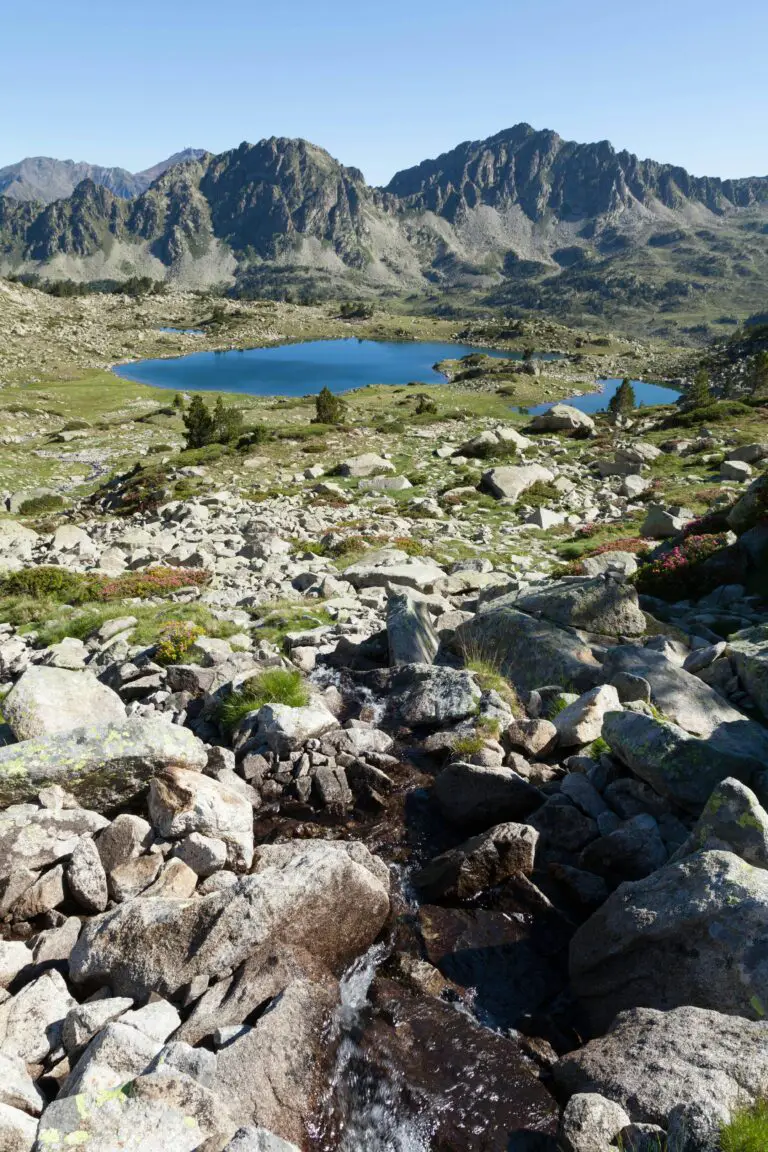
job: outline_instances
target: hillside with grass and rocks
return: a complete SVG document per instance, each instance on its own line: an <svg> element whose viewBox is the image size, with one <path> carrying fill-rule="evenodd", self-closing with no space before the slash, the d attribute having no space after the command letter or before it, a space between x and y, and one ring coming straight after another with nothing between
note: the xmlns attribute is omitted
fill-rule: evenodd
<svg viewBox="0 0 768 1152"><path fill-rule="evenodd" d="M5 340L0 356L0 1147L16 1152L137 1149L150 1152L755 1152L768 1146L768 402L767 330L756 322L697 356L688 349L533 320L438 320L376 310L353 320L337 306L226 302L182 292L58 298L18 284L0 284ZM376 338L434 338L508 349L509 358L475 354L442 363L446 380L288 398L164 393L105 371L119 359L352 333ZM678 383L679 404L637 408L632 383L641 377ZM592 416L570 403L608 376L626 377L609 410ZM561 353L557 361L513 357L526 348Z"/></svg>

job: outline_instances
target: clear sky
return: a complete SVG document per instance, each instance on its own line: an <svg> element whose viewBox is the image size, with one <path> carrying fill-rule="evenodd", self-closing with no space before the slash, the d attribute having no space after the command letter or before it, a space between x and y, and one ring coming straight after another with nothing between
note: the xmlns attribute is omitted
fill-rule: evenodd
<svg viewBox="0 0 768 1152"><path fill-rule="evenodd" d="M579 141L608 140L641 156L679 164L698 175L739 176L768 174L768 85L765 81L768 34L767 0L637 0L248 0L10 0L2 6L0 53L0 167L31 155L48 155L139 170L188 145L220 151L272 135L302 136L324 147L345 164L361 168L370 183L386 183L394 172L470 139L480 139L522 120Z"/></svg>

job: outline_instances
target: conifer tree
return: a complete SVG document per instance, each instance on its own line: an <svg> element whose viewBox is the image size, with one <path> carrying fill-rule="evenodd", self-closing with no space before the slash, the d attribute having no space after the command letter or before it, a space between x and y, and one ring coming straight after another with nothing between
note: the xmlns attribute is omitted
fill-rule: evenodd
<svg viewBox="0 0 768 1152"><path fill-rule="evenodd" d="M709 372L704 368L700 368L695 374L691 385L685 393L685 406L690 409L700 408L712 402L712 393Z"/></svg>
<svg viewBox="0 0 768 1152"><path fill-rule="evenodd" d="M183 418L187 432L186 441L186 449L194 449L204 447L214 441L216 427L214 419L205 403L200 395L194 395L188 409Z"/></svg>
<svg viewBox="0 0 768 1152"><path fill-rule="evenodd" d="M627 416L636 406L636 398L634 388L629 378L624 378L618 389L611 398L608 405L608 411L615 416Z"/></svg>
<svg viewBox="0 0 768 1152"><path fill-rule="evenodd" d="M343 423L346 415L346 403L338 396L334 394L325 386L316 397L316 415L312 423L333 425Z"/></svg>

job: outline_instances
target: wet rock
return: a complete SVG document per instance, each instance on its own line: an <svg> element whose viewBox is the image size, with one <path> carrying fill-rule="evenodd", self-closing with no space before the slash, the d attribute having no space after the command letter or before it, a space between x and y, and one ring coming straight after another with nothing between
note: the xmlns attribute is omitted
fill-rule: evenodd
<svg viewBox="0 0 768 1152"><path fill-rule="evenodd" d="M437 777L434 787L434 796L442 815L452 823L464 827L487 827L501 819L512 820L524 819L540 805L541 797L537 789L515 772L505 767L485 767L457 762L447 766Z"/></svg>
<svg viewBox="0 0 768 1152"><path fill-rule="evenodd" d="M617 1013L639 1003L664 1010L686 1004L754 1017L764 1015L768 1000L768 980L762 946L768 914L768 872L751 867L729 852L700 852L677 863L671 863L642 880L622 885L575 935L571 943L570 964L573 989L580 998L595 1029L606 1028Z"/></svg>
<svg viewBox="0 0 768 1152"><path fill-rule="evenodd" d="M173 839L194 833L223 840L227 847L227 861L232 868L246 870L250 867L253 856L253 810L248 800L210 777L178 768L168 768L150 781L148 807L153 826L164 837Z"/></svg>
<svg viewBox="0 0 768 1152"><path fill-rule="evenodd" d="M154 774L164 767L174 765L196 771L205 767L207 757L202 743L187 729L153 716L132 717L120 723L85 727L0 748L0 804L5 805L32 798L44 786L56 783L71 791L82 804L99 811L110 810L139 793Z"/></svg>
<svg viewBox="0 0 768 1152"><path fill-rule="evenodd" d="M607 1147L615 1143L615 1139L619 1133L629 1122L629 1117L622 1107L611 1100L594 1092L580 1092L572 1096L563 1113L561 1121L560 1136L565 1152L607 1152Z"/></svg>
<svg viewBox="0 0 768 1152"><path fill-rule="evenodd" d="M501 671L521 693L530 692L543 684L571 684L581 692L594 686L600 678L600 667L590 648L573 634L544 619L536 619L516 608L517 593L497 599L482 607L475 617L457 629L456 642L461 650L476 651L499 665Z"/></svg>
<svg viewBox="0 0 768 1152"><path fill-rule="evenodd" d="M554 1069L555 1081L563 1093L599 1093L622 1107L635 1122L658 1124L666 1128L671 1114L682 1106L698 1108L703 1116L713 1119L719 1128L733 1110L763 1098L768 1088L768 1024L694 1007L682 1007L666 1012L641 1007L620 1013L606 1034L560 1060Z"/></svg>
<svg viewBox="0 0 768 1152"><path fill-rule="evenodd" d="M244 877L227 889L188 901L158 898L134 900L87 922L69 963L73 981L94 980L109 984L115 992L139 998L155 991L168 996L200 975L214 975L234 969L268 939L303 946L331 966L362 951L376 937L389 911L389 895L375 866L357 863L343 845L317 841L285 855L284 863L276 853L272 864L258 874Z"/></svg>
<svg viewBox="0 0 768 1152"><path fill-rule="evenodd" d="M405 664L432 664L437 651L439 642L427 605L414 600L405 593L392 593L387 602L387 632L389 651L389 662L392 667Z"/></svg>
<svg viewBox="0 0 768 1152"><path fill-rule="evenodd" d="M403 724L413 727L424 725L442 725L465 719L476 711L482 694L474 678L468 671L422 664L409 664L396 671L391 680L389 706Z"/></svg>
<svg viewBox="0 0 768 1152"><path fill-rule="evenodd" d="M326 1065L324 1057L324 1032L336 1002L336 994L325 985L313 984L305 980L296 980L274 1000L252 1028L219 1051L214 1089L238 1124L263 1126L286 1141L304 1141L307 1124L317 1103Z"/></svg>
<svg viewBox="0 0 768 1152"><path fill-rule="evenodd" d="M414 875L411 881L424 899L431 902L446 899L467 899L519 872L528 875L532 872L538 833L528 825L506 823L495 827L465 842L457 848L436 857Z"/></svg>
<svg viewBox="0 0 768 1152"><path fill-rule="evenodd" d="M146 1152L193 1152L201 1148L219 1149L224 1147L236 1129L223 1107L219 1098L191 1078L181 1073L164 1070L134 1079L126 1092L58 1099L46 1109L40 1123L39 1147L47 1152L68 1152L74 1142L68 1138L77 1132L81 1143L85 1142L90 1152L110 1152L132 1144Z"/></svg>
<svg viewBox="0 0 768 1152"><path fill-rule="evenodd" d="M761 770L762 761L745 749L742 754L738 750L738 739L732 740L726 731L706 740L696 739L674 724L661 722L652 717L626 711L606 714L603 726L603 736L618 759L662 796L694 813L700 812L716 785L729 776L747 782ZM720 743L722 735L728 739L725 747ZM742 727L741 723L733 727L738 732Z"/></svg>
<svg viewBox="0 0 768 1152"><path fill-rule="evenodd" d="M96 716L101 723L119 724L125 720L125 707L117 694L100 682L89 672L78 672L34 664L26 670L3 702L3 715L19 741L55 736L91 724Z"/></svg>

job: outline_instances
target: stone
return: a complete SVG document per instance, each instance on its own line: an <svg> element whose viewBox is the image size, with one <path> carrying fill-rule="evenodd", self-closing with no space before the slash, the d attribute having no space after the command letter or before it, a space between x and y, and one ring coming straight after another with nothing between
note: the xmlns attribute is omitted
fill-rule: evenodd
<svg viewBox="0 0 768 1152"><path fill-rule="evenodd" d="M719 734L708 739L697 739L673 724L639 713L625 711L608 713L603 721L603 736L615 757L661 796L698 815L717 784L730 776L747 783L762 770L763 761L746 748L743 753L738 751L738 739L724 741ZM736 724L737 732L743 725Z"/></svg>
<svg viewBox="0 0 768 1152"><path fill-rule="evenodd" d="M324 1072L325 1031L336 1003L336 994L325 985L318 985L305 980L295 980L272 1002L253 1027L218 1052L214 1090L239 1125L261 1125L285 1140L304 1144L307 1124L313 1114Z"/></svg>
<svg viewBox="0 0 768 1152"><path fill-rule="evenodd" d="M45 1105L45 1098L29 1075L25 1062L19 1057L0 1053L0 1102L5 1106L18 1109L32 1116L39 1116ZM0 1148L4 1146L0 1137Z"/></svg>
<svg viewBox="0 0 768 1152"><path fill-rule="evenodd" d="M668 854L657 821L649 813L642 813L628 819L619 827L593 841L584 848L579 859L579 867L603 877L612 888L627 880L639 880L651 874L667 862Z"/></svg>
<svg viewBox="0 0 768 1152"><path fill-rule="evenodd" d="M90 1041L80 1055L60 1089L60 1096L72 1096L86 1094L109 1093L145 1071L151 1061L161 1050L162 1044L136 1029L118 1020L108 1022Z"/></svg>
<svg viewBox="0 0 768 1152"><path fill-rule="evenodd" d="M415 600L403 592L394 592L388 597L387 608L387 634L389 654L389 664L393 667L404 664L432 664L439 645L439 638L433 625L431 615L426 605Z"/></svg>
<svg viewBox="0 0 768 1152"><path fill-rule="evenodd" d="M441 814L452 823L464 827L486 828L503 820L516 821L527 817L541 804L541 797L537 789L517 773L506 767L486 767L457 762L448 765L438 776L434 785L434 796Z"/></svg>
<svg viewBox="0 0 768 1152"><path fill-rule="evenodd" d="M537 483L551 483L554 479L554 473L547 468L537 464L528 464L515 466L504 466L491 469L484 473L481 479L481 487L495 497L514 503L530 488Z"/></svg>
<svg viewBox="0 0 768 1152"><path fill-rule="evenodd" d="M518 873L529 875L533 870L538 833L528 825L508 823L499 825L465 842L457 848L437 856L412 876L412 882L419 891L422 899L432 902L444 899L466 900Z"/></svg>
<svg viewBox="0 0 768 1152"><path fill-rule="evenodd" d="M701 850L720 850L734 853L747 863L759 868L768 869L768 813L763 809L754 793L737 779L726 778L715 787L688 839L675 855L676 861Z"/></svg>
<svg viewBox="0 0 768 1152"><path fill-rule="evenodd" d="M564 1094L599 1093L622 1107L635 1122L659 1124L665 1129L672 1114L681 1107L698 1108L705 1117L714 1118L718 1128L735 1108L746 1107L765 1096L768 1086L768 1024L686 1005L666 1012L643 1007L622 1012L613 1022L608 1033L562 1058L554 1067L555 1083ZM694 1147L678 1146L681 1152L693 1152Z"/></svg>
<svg viewBox="0 0 768 1152"><path fill-rule="evenodd" d="M581 692L591 688L601 679L600 667L589 646L572 633L543 619L536 619L516 608L516 593L485 604L474 617L456 630L456 644L459 650L478 654L498 667L501 673L512 682L519 693L528 693L544 684L569 684Z"/></svg>
<svg viewBox="0 0 768 1152"><path fill-rule="evenodd" d="M225 1152L301 1152L297 1146L281 1139L262 1127L247 1126L239 1129L231 1143L226 1147Z"/></svg>
<svg viewBox="0 0 768 1152"><path fill-rule="evenodd" d="M373 453L367 453L360 456L349 458L341 463L338 470L340 475L358 478L396 472L395 466L389 461Z"/></svg>
<svg viewBox="0 0 768 1152"><path fill-rule="evenodd" d="M473 676L469 671L424 664L408 664L397 670L391 678L389 690L389 707L401 723L413 727L425 725L442 725L462 720L475 713L482 694Z"/></svg>
<svg viewBox="0 0 768 1152"><path fill-rule="evenodd" d="M38 1129L38 1121L24 1111L0 1102L0 1146L4 1152L32 1152L37 1147L36 1140Z"/></svg>
<svg viewBox="0 0 768 1152"><path fill-rule="evenodd" d="M33 962L33 954L23 941L14 941L0 940L0 990L5 989Z"/></svg>
<svg viewBox="0 0 768 1152"><path fill-rule="evenodd" d="M561 627L573 627L608 635L634 636L644 634L647 626L644 615L639 607L637 592L632 585L621 583L614 579L599 576L592 578L570 578L549 584L545 588L518 596L516 602L517 608L527 613L538 615Z"/></svg>
<svg viewBox="0 0 768 1152"><path fill-rule="evenodd" d="M581 573L588 577L603 575L607 572L618 573L623 576L628 576L637 571L638 565L635 556L629 552L619 551L611 551L596 556L586 557L579 561L579 568Z"/></svg>
<svg viewBox="0 0 768 1152"><path fill-rule="evenodd" d="M271 750L281 756L285 755L301 747L309 739L317 738L334 729L339 727L339 721L327 707L320 697L315 697L308 706L300 707L293 707L281 704L269 704L262 707L258 713L257 736L268 744Z"/></svg>
<svg viewBox="0 0 768 1152"><path fill-rule="evenodd" d="M622 482L619 489L620 494L631 500L636 500L650 487L651 481L637 474L630 474L623 478Z"/></svg>
<svg viewBox="0 0 768 1152"><path fill-rule="evenodd" d="M0 1005L0 1049L4 1055L19 1057L29 1064L40 1063L60 1044L64 1020L70 1009L75 1003L61 974L53 968L25 986L15 995Z"/></svg>
<svg viewBox="0 0 768 1152"><path fill-rule="evenodd" d="M556 403L543 413L535 417L530 427L537 431L560 431L590 433L595 429L595 422L588 414L570 405L562 403Z"/></svg>
<svg viewBox="0 0 768 1152"><path fill-rule="evenodd" d="M103 723L120 723L125 721L125 708L118 695L88 672L71 671L40 665L31 665L23 674L3 701L3 714L19 742L64 734L90 724L97 718Z"/></svg>
<svg viewBox="0 0 768 1152"><path fill-rule="evenodd" d="M224 840L193 832L184 838L174 849L175 855L180 859L200 877L205 878L226 867L227 859L227 845Z"/></svg>
<svg viewBox="0 0 768 1152"><path fill-rule="evenodd" d="M603 684L581 695L578 699L561 710L554 718L554 725L557 731L559 745L567 747L591 743L601 736L604 716L607 712L621 710L617 690L609 684Z"/></svg>
<svg viewBox="0 0 768 1152"><path fill-rule="evenodd" d="M105 872L109 873L116 867L138 856L150 847L153 841L153 832L150 824L139 816L129 813L121 813L105 828L95 843Z"/></svg>
<svg viewBox="0 0 768 1152"><path fill-rule="evenodd" d="M116 993L141 998L154 991L169 997L200 975L216 975L234 969L268 939L303 946L331 966L355 956L374 940L390 911L388 890L375 859L356 845L355 860L344 844L316 841L272 855L272 862L259 873L243 877L224 890L191 900L143 899L130 902L87 922L70 959L70 974L75 983L94 980L109 984Z"/></svg>
<svg viewBox="0 0 768 1152"><path fill-rule="evenodd" d="M504 731L501 738L504 745L511 751L530 758L544 757L554 748L557 738L557 730L554 724L544 719L523 719L514 720Z"/></svg>
<svg viewBox="0 0 768 1152"><path fill-rule="evenodd" d="M68 889L75 900L88 913L97 913L105 910L108 900L107 879L98 849L91 837L82 837L76 846L67 866L66 876Z"/></svg>
<svg viewBox="0 0 768 1152"><path fill-rule="evenodd" d="M58 865L45 873L31 885L11 907L11 914L15 920L30 920L56 908L65 900L64 883L64 865Z"/></svg>
<svg viewBox="0 0 768 1152"><path fill-rule="evenodd" d="M136 1029L152 1040L163 1043L167 1040L169 1036L179 1028L181 1021L178 1011L167 1001L161 998L151 1000L143 1008L127 1010L120 1018L121 1024L128 1025Z"/></svg>
<svg viewBox="0 0 768 1152"><path fill-rule="evenodd" d="M223 786L219 781L207 776L179 768L169 767L150 781L148 804L150 818L155 829L165 838L179 838L193 832L222 840L227 846L227 860L232 868L246 870L250 867L253 856L253 812L250 802L243 796Z"/></svg>
<svg viewBox="0 0 768 1152"><path fill-rule="evenodd" d="M59 1098L47 1107L40 1122L38 1148L43 1152L69 1152L74 1143L72 1135L91 1152L114 1152L119 1148L135 1147L143 1152L190 1152L223 1149L236 1130L217 1096L184 1073L165 1069L133 1079L126 1091L120 1093L106 1092Z"/></svg>
<svg viewBox="0 0 768 1152"><path fill-rule="evenodd" d="M165 1045L147 1067L147 1072L171 1070L181 1072L193 1078L205 1088L213 1088L217 1065L216 1055L205 1048L195 1048L181 1041L172 1041Z"/></svg>
<svg viewBox="0 0 768 1152"><path fill-rule="evenodd" d="M375 477L363 478L360 482L359 487L361 491L403 491L412 488L410 481L405 476L373 476Z"/></svg>
<svg viewBox="0 0 768 1152"><path fill-rule="evenodd" d="M616 1136L631 1120L622 1107L606 1097L594 1092L580 1092L574 1094L568 1102L561 1118L560 1138L565 1152L607 1152L608 1146L614 1144Z"/></svg>
<svg viewBox="0 0 768 1152"><path fill-rule="evenodd" d="M646 516L641 529L641 535L646 538L659 539L665 539L677 535L693 517L689 510L680 508L666 509L662 506L657 504L649 504Z"/></svg>
<svg viewBox="0 0 768 1152"><path fill-rule="evenodd" d="M728 639L727 652L744 688L752 698L764 717L768 720L768 625L762 624L755 627L733 633Z"/></svg>
<svg viewBox="0 0 768 1152"><path fill-rule="evenodd" d="M749 463L739 460L727 459L720 465L720 479L729 481L744 482L749 479L752 475L753 470Z"/></svg>
<svg viewBox="0 0 768 1152"><path fill-rule="evenodd" d="M90 1042L105 1026L118 1018L133 1007L133 1000L126 997L108 997L74 1006L68 1013L64 1021L62 1033L62 1040L64 1047L68 1053L74 1052Z"/></svg>
<svg viewBox="0 0 768 1152"><path fill-rule="evenodd" d="M425 594L433 594L446 579L446 573L430 559L408 559L404 553L397 553L404 558L402 563L392 559L390 555L385 554L389 551L384 549L382 554L367 554L362 560L346 569L344 573L345 578L358 590L380 588L391 591L406 588Z"/></svg>
<svg viewBox="0 0 768 1152"><path fill-rule="evenodd" d="M77 846L81 836L98 832L109 823L101 814L84 809L67 809L59 811L27 805L17 805L0 812L0 882L13 880L23 869L33 873L30 883L37 879L37 872L71 856Z"/></svg>
<svg viewBox="0 0 768 1152"><path fill-rule="evenodd" d="M156 879L163 864L163 858L160 854L132 857L110 870L108 878L108 885L110 893L114 900L120 903L125 901L129 901L147 889Z"/></svg>
<svg viewBox="0 0 768 1152"><path fill-rule="evenodd" d="M748 463L756 463L764 459L768 456L768 444L764 443L753 443L742 445L729 451L726 458L730 461L744 461Z"/></svg>
<svg viewBox="0 0 768 1152"><path fill-rule="evenodd" d="M193 895L197 886L198 876L185 862L177 858L172 858L165 864L155 880L143 893L144 898L151 898L160 897L164 898L187 899Z"/></svg>
<svg viewBox="0 0 768 1152"><path fill-rule="evenodd" d="M140 793L150 778L163 767L173 765L197 771L205 767L207 757L203 745L190 730L155 716L131 717L121 723L85 727L0 748L0 805L7 805L34 797L41 787L56 783L71 791L81 803L97 811L110 810Z"/></svg>
<svg viewBox="0 0 768 1152"><path fill-rule="evenodd" d="M686 658L683 664L683 670L695 675L709 667L725 653L727 646L726 642L722 641L705 647L693 650Z"/></svg>
<svg viewBox="0 0 768 1152"><path fill-rule="evenodd" d="M572 985L596 1031L606 1028L617 1013L637 1004L666 1009L688 1004L753 1018L764 1016L768 1002L768 977L762 949L768 915L768 872L752 867L730 852L699 852L676 863L671 863L641 880L620 886L575 935L571 943L570 966Z"/></svg>

